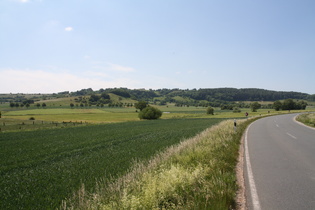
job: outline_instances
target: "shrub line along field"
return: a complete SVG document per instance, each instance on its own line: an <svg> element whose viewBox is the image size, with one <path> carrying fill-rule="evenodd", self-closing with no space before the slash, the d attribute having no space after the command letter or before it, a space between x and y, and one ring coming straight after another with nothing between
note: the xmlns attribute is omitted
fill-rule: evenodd
<svg viewBox="0 0 315 210"><path fill-rule="evenodd" d="M60 206L62 200L69 196L84 183L87 191L94 192L96 180L116 178L122 175L132 166L133 160L146 160L165 148L191 137L223 119L201 119L172 119L153 121L142 121L97 125L59 129L40 130L25 132L17 132L1 133L0 138L0 146L2 150L0 157L0 180L1 196L0 209L39 209L56 208Z"/></svg>

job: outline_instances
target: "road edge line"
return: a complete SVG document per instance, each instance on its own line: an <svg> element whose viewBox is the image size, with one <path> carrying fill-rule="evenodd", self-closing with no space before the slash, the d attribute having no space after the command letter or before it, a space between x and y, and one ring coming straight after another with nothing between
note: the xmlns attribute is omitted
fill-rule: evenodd
<svg viewBox="0 0 315 210"><path fill-rule="evenodd" d="M247 172L249 184L250 192L252 200L253 208L255 210L260 210L261 208L257 192L256 185L254 179L251 165L249 157L248 144L248 140L247 135L248 137L248 131L251 126L254 123L251 123L247 128L245 134L245 155Z"/></svg>

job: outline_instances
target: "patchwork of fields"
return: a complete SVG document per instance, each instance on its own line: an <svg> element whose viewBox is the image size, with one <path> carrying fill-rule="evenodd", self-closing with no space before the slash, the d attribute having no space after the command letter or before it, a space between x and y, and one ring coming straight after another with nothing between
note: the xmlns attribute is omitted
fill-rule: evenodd
<svg viewBox="0 0 315 210"><path fill-rule="evenodd" d="M215 109L214 115L206 115L205 107L189 107L157 106L163 113L161 120L149 121L140 121L134 108L69 108L67 103L52 108L8 108L6 103L0 105L1 114L0 123L0 146L1 150L0 157L0 209L54 209L60 207L61 201L69 197L80 189L83 183L86 190L94 193L96 185L100 180L104 181L113 180L126 174L136 161L148 160L158 153L173 145L193 136L225 119L244 118L244 113L248 112L250 117L278 113L287 113L287 111L277 112L273 110L261 109L254 113L247 109L242 109L242 113L236 113Z"/></svg>
<svg viewBox="0 0 315 210"><path fill-rule="evenodd" d="M69 196L83 184L88 191L93 191L97 180L114 178L123 175L132 166L133 160L143 160L148 159L158 152L185 139L193 136L223 119L201 119L174 119L151 121L140 121L110 124L96 125L58 129L41 130L24 132L9 132L0 134L0 146L3 150L0 154L0 194L1 200L0 209L16 209L20 208L35 209L57 208L62 200Z"/></svg>

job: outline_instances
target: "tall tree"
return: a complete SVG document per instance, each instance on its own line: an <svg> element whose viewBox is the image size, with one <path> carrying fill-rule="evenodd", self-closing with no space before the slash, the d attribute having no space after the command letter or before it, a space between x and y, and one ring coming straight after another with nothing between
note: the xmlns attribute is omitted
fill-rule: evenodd
<svg viewBox="0 0 315 210"><path fill-rule="evenodd" d="M252 112L257 112L258 109L261 108L261 104L258 103L258 102L254 102L250 104L250 105Z"/></svg>
<svg viewBox="0 0 315 210"><path fill-rule="evenodd" d="M282 109L282 102L278 100L274 102L273 107L276 111L280 111L278 110Z"/></svg>
<svg viewBox="0 0 315 210"><path fill-rule="evenodd" d="M148 107L147 106L147 102L143 101L139 101L138 103L135 103L135 107L136 109L140 109L141 112L144 108Z"/></svg>

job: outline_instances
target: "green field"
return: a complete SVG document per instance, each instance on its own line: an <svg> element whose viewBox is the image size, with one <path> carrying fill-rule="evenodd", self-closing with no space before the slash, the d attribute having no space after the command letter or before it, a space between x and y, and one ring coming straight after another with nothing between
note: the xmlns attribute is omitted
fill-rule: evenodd
<svg viewBox="0 0 315 210"><path fill-rule="evenodd" d="M96 183L100 180L108 180L123 176L132 166L135 160L143 161L151 158L168 147L195 135L226 118L233 119L245 118L245 112L249 112L249 117L271 114L279 114L288 113L288 111L276 111L269 109L260 109L256 112L252 112L248 109L241 109L241 113L234 113L230 110L222 110L216 108L213 115L206 115L206 107L177 107L172 104L165 106L155 106L163 112L162 120L148 121L139 120L135 107L112 108L106 107L98 108L94 106L90 107L80 107L70 108L68 104L75 99L70 97L69 98L53 99L42 101L48 104L46 108L38 108L33 106L29 108L10 108L8 103L0 104L1 117L0 122L0 145L1 149L0 158L0 209L54 209L60 207L61 201L69 197L83 185L90 193L95 190ZM31 116L36 120L30 120Z"/></svg>
<svg viewBox="0 0 315 210"><path fill-rule="evenodd" d="M68 107L67 108L30 108L29 109L25 108L4 109L2 112L2 119L22 120L27 121L30 117L34 117L36 120L43 121L53 122L74 121L82 121L90 123L109 123L116 122L135 121L139 121L138 114L135 108L92 108L74 108L72 109ZM267 114L268 112L275 113L275 111L268 109L262 109L257 112L252 112L248 109L242 109L242 113L234 113L230 110L225 110L215 109L214 115L206 115L206 107L176 107L171 105L169 106L155 106L163 112L162 119L181 118L242 118L245 116L245 112L249 112L249 116L253 116L263 114Z"/></svg>
<svg viewBox="0 0 315 210"><path fill-rule="evenodd" d="M134 121L140 121L138 117L138 113L134 107L112 108L107 107L99 108L94 107L82 108L59 107L57 108L9 108L3 105L1 109L2 117L0 120L0 132L13 131L20 131L53 128L63 128L71 126L85 125L89 124L112 123ZM215 118L244 118L247 111L250 117L271 114L277 114L288 113L288 111L275 111L271 109L260 109L256 112L253 112L249 109L241 109L241 113L234 113L230 110L220 110L219 108L215 108L214 115L206 115L206 107L177 107L171 104L167 106L155 106L163 112L161 119L170 119ZM28 120L32 117L35 118L35 121ZM295 112L300 112L300 110L296 110Z"/></svg>
<svg viewBox="0 0 315 210"><path fill-rule="evenodd" d="M143 160L148 159L158 152L185 139L193 136L223 119L201 119L172 119L152 121L143 121L108 124L58 129L41 130L25 132L10 132L0 134L0 145L1 149L0 158L0 195L1 199L0 209L43 209L59 207L61 201L69 196L83 184L89 191L93 191L97 180L121 176L132 166L133 160Z"/></svg>

